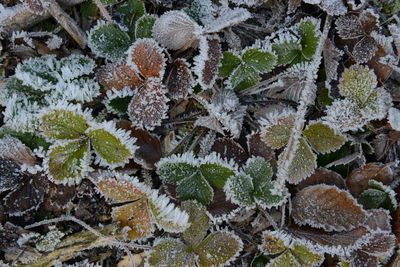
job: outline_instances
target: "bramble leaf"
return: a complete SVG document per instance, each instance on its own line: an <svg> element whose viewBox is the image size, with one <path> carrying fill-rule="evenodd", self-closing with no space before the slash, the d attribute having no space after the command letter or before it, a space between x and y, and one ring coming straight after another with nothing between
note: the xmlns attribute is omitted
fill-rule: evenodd
<svg viewBox="0 0 400 267"><path fill-rule="evenodd" d="M267 267L301 267L300 263L297 260L290 250L287 250L279 256L271 260L267 265Z"/></svg>
<svg viewBox="0 0 400 267"><path fill-rule="evenodd" d="M99 82L109 90L115 89L119 91L127 87L131 89L135 89L142 85L143 81L141 77L133 70L128 66L126 64L125 60L107 64L99 69L96 74Z"/></svg>
<svg viewBox="0 0 400 267"><path fill-rule="evenodd" d="M278 42L273 43L271 47L274 52L278 56L277 63L280 65L284 65L292 63L295 59L295 58L300 57L301 43L296 37L292 36L290 37L292 38Z"/></svg>
<svg viewBox="0 0 400 267"><path fill-rule="evenodd" d="M291 249L291 252L302 266L306 267L319 266L323 260L323 256L316 254L312 253L306 246L300 245L295 245L293 249Z"/></svg>
<svg viewBox="0 0 400 267"><path fill-rule="evenodd" d="M44 164L48 172L49 176L55 183L60 184L74 184L79 182L87 173L90 164L89 160L90 154L89 156L90 142L86 139L81 140L71 141L65 144L57 145L53 145L50 149L48 156Z"/></svg>
<svg viewBox="0 0 400 267"><path fill-rule="evenodd" d="M221 65L219 69L219 76L223 78L228 77L235 69L241 62L241 59L232 52L227 51L223 53L223 56L221 60Z"/></svg>
<svg viewBox="0 0 400 267"><path fill-rule="evenodd" d="M320 122L316 122L308 125L306 129L303 131L303 135L307 138L308 141L315 150L316 152L321 153L328 153L336 150L340 148L344 144L346 140L344 135L327 125Z"/></svg>
<svg viewBox="0 0 400 267"><path fill-rule="evenodd" d="M312 151L311 148L304 138L299 138L299 144L292 161L289 167L288 174L289 175L288 180L291 183L297 184L298 183L312 174L317 167L316 156Z"/></svg>
<svg viewBox="0 0 400 267"><path fill-rule="evenodd" d="M176 190L177 195L181 201L188 200L196 200L204 205L208 204L212 201L214 193L213 189L207 181L200 172L197 172L191 176L185 178L180 181Z"/></svg>
<svg viewBox="0 0 400 267"><path fill-rule="evenodd" d="M216 266L220 265L225 264L235 259L242 248L242 242L237 236L232 233L219 231L211 234L198 245L195 249L199 257L199 264L201 267L206 266L210 266L214 265Z"/></svg>
<svg viewBox="0 0 400 267"><path fill-rule="evenodd" d="M286 249L288 245L284 242L287 238L284 236L279 236L279 232L275 232L269 231L267 230L262 233L263 241L261 247L262 248L264 253L268 255L281 253L286 250Z"/></svg>
<svg viewBox="0 0 400 267"><path fill-rule="evenodd" d="M266 124L261 130L261 136L263 141L269 146L275 149L278 149L286 145L290 137L294 123L295 118L293 114L290 114L286 116L280 116L270 123L264 123Z"/></svg>
<svg viewBox="0 0 400 267"><path fill-rule="evenodd" d="M244 64L240 64L231 74L229 78L229 83L232 88L239 91L245 89L254 85L257 84L260 78L258 72L254 69L251 67Z"/></svg>
<svg viewBox="0 0 400 267"><path fill-rule="evenodd" d="M199 167L199 169L203 177L213 186L217 188L222 188L229 177L235 174L234 170L233 169L223 165L219 163L215 163L211 161L204 163L202 163Z"/></svg>
<svg viewBox="0 0 400 267"><path fill-rule="evenodd" d="M277 56L274 54L270 52L261 50L262 49L256 48L250 48L243 53L242 58L242 59L245 64L250 66L256 70L261 73L265 73L270 71L275 65L277 60Z"/></svg>
<svg viewBox="0 0 400 267"><path fill-rule="evenodd" d="M302 55L308 60L312 59L317 48L319 41L319 37L317 34L318 29L317 28L318 24L315 24L313 20L307 19L300 22L297 27L297 31L301 39L302 51Z"/></svg>
<svg viewBox="0 0 400 267"><path fill-rule="evenodd" d="M136 21L135 32L135 39L147 38L151 38L152 36L152 30L155 23L157 19L155 16L149 15L143 15Z"/></svg>
<svg viewBox="0 0 400 267"><path fill-rule="evenodd" d="M189 220L190 224L191 224L189 228L185 230L182 237L184 241L190 245L194 246L200 243L205 237L209 228L210 218L206 211L206 207L200 204L195 201L184 201L181 205L182 210L186 211L189 215Z"/></svg>
<svg viewBox="0 0 400 267"><path fill-rule="evenodd" d="M41 122L41 128L45 136L50 139L76 139L83 135L88 127L89 127L87 119L83 114L80 114L71 110L67 110L57 109L59 110L54 110L41 116L40 120Z"/></svg>
<svg viewBox="0 0 400 267"><path fill-rule="evenodd" d="M131 43L129 35L121 29L118 25L114 24L100 24L91 29L88 38L88 45L91 49L97 56L104 57L110 60L115 60L123 57L125 53L128 49Z"/></svg>
<svg viewBox="0 0 400 267"><path fill-rule="evenodd" d="M248 207L254 207L255 201L252 195L253 191L254 191L254 187L251 176L244 173L240 173L240 174L230 177L226 183L225 188L225 192L227 193L227 197L234 203L242 205Z"/></svg>
<svg viewBox="0 0 400 267"><path fill-rule="evenodd" d="M179 156L173 155L170 157L161 159L157 164L157 170L159 174L164 181L168 183L178 183L183 179L191 176L198 171L198 162L191 153L186 153Z"/></svg>
<svg viewBox="0 0 400 267"><path fill-rule="evenodd" d="M156 241L152 251L151 251L149 256L147 262L149 266L165 266L188 267L195 267L195 254L191 253L187 249L185 245L178 240L174 239L160 239Z"/></svg>

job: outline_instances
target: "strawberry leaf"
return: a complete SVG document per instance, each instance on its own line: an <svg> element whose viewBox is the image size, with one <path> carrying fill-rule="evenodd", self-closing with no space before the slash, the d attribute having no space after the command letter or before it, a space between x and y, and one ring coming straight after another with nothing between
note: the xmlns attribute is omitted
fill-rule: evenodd
<svg viewBox="0 0 400 267"><path fill-rule="evenodd" d="M344 144L346 140L344 135L327 125L319 122L315 123L309 124L307 128L303 132L303 134L307 139L316 152L321 153L328 153L336 150L340 148Z"/></svg>

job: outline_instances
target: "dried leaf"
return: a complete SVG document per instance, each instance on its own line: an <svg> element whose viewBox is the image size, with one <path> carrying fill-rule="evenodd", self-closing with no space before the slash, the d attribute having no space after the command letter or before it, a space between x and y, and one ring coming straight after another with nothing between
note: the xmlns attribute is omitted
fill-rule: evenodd
<svg viewBox="0 0 400 267"><path fill-rule="evenodd" d="M238 143L233 140L229 138L218 138L214 143L212 146L211 150L218 153L222 158L230 160L232 159L237 163L241 165L243 163L247 160L248 156L245 150Z"/></svg>
<svg viewBox="0 0 400 267"><path fill-rule="evenodd" d="M36 158L33 154L30 148L23 144L19 139L6 135L6 136L0 139L0 158L8 159L16 162L20 164L24 164L28 166L34 166L36 163Z"/></svg>
<svg viewBox="0 0 400 267"><path fill-rule="evenodd" d="M292 216L296 223L300 225L308 224L314 227L321 228L327 231L349 231L363 225L366 219L366 213L363 209L348 192L341 190L334 186L322 185L313 185L315 186L310 186L298 192L293 200L293 205Z"/></svg>
<svg viewBox="0 0 400 267"><path fill-rule="evenodd" d="M169 73L166 83L166 86L170 95L172 99L182 99L186 98L188 94L192 92L194 84L194 79L191 72L190 66L184 58L179 58L174 60L172 64L172 68Z"/></svg>
<svg viewBox="0 0 400 267"><path fill-rule="evenodd" d="M101 67L96 74L99 82L109 90L115 89L117 90L121 90L127 87L131 89L135 89L142 85L143 81L141 77L134 71L128 66L127 66L125 61L119 61L114 63L109 63Z"/></svg>
<svg viewBox="0 0 400 267"><path fill-rule="evenodd" d="M21 171L21 168L19 164L18 164L13 160L6 158L0 157L0 193L6 191L10 190L16 187L23 180L24 180L26 175Z"/></svg>
<svg viewBox="0 0 400 267"><path fill-rule="evenodd" d="M220 12L219 16L215 19L206 25L204 31L206 33L215 33L219 32L223 29L240 23L250 18L251 14L247 9L243 8L236 8L232 9L228 8L223 8Z"/></svg>
<svg viewBox="0 0 400 267"><path fill-rule="evenodd" d="M377 50L377 44L375 40L371 37L365 36L354 46L352 53L354 59L359 63L364 63L369 61L375 54Z"/></svg>
<svg viewBox="0 0 400 267"><path fill-rule="evenodd" d="M153 249L150 253L149 257L147 258L147 262L149 266L162 266L191 267L195 267L195 254L186 251L186 247L183 243L178 240L172 239L158 239L155 243Z"/></svg>
<svg viewBox="0 0 400 267"><path fill-rule="evenodd" d="M181 208L189 214L189 221L191 225L183 234L182 238L190 245L195 246L201 242L205 237L209 228L210 216L208 215L204 206L194 201L186 201L182 203Z"/></svg>
<svg viewBox="0 0 400 267"><path fill-rule="evenodd" d="M364 34L361 24L357 15L351 14L349 15L341 16L337 18L335 22L337 31L339 36L344 39L353 39L358 38L363 36Z"/></svg>
<svg viewBox="0 0 400 267"><path fill-rule="evenodd" d="M332 185L337 187L340 189L346 189L345 180L337 173L333 171L323 168L317 168L313 174L312 175L301 182L296 186L296 189L299 190L303 189L309 186L321 184Z"/></svg>

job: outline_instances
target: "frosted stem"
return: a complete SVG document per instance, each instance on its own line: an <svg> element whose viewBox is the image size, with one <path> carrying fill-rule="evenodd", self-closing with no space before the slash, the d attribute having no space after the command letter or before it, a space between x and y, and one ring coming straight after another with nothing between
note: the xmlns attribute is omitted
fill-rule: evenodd
<svg viewBox="0 0 400 267"><path fill-rule="evenodd" d="M305 117L309 105L314 103L316 93L313 85L317 76L317 74L322 58L322 50L329 31L332 20L332 17L328 15L325 21L323 32L322 34L312 62L306 73L306 80L304 88L301 95L295 118L295 124L292 130L292 132L285 150L281 153L278 165L277 179L276 188L278 191L282 191L283 184L288 178L288 170L292 162L299 143L299 138L305 125Z"/></svg>

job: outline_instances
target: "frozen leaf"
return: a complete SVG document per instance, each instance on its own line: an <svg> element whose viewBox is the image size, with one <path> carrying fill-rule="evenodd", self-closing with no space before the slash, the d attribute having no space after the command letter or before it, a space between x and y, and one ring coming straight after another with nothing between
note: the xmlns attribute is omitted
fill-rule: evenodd
<svg viewBox="0 0 400 267"><path fill-rule="evenodd" d="M194 58L195 66L194 71L198 78L198 82L202 87L204 89L211 88L214 84L217 77L219 67L220 63L220 59L222 56L221 48L218 36L213 36L208 38L204 37L200 39L200 54Z"/></svg>
<svg viewBox="0 0 400 267"><path fill-rule="evenodd" d="M219 76L223 78L228 77L236 68L241 63L241 59L234 53L229 51L225 51L221 60L221 65L219 69Z"/></svg>
<svg viewBox="0 0 400 267"><path fill-rule="evenodd" d="M395 210L398 204L396 198L396 193L390 187L386 186L380 182L373 180L369 180L368 184L369 188L361 193L361 194L358 198L358 202L360 202L365 208L370 209L375 209L382 208L387 209L391 211Z"/></svg>
<svg viewBox="0 0 400 267"><path fill-rule="evenodd" d="M256 70L261 73L265 73L268 72L275 66L277 59L276 55L270 52L266 51L262 51L261 49L255 48L250 48L245 51L242 56L242 60L246 65L250 66Z"/></svg>
<svg viewBox="0 0 400 267"><path fill-rule="evenodd" d="M185 8L184 11L192 18L201 25L204 25L211 21L214 17L213 14L215 13L215 9L213 4L211 0L193 0L189 8Z"/></svg>
<svg viewBox="0 0 400 267"><path fill-rule="evenodd" d="M198 171L190 177L187 177L180 181L176 190L177 195L181 201L188 200L196 200L204 205L208 204L212 201L214 193L213 194L213 189L204 177Z"/></svg>
<svg viewBox="0 0 400 267"><path fill-rule="evenodd" d="M286 145L290 137L294 123L295 118L293 114L284 114L275 116L274 114L271 118L261 122L262 125L261 134L262 141L272 148L277 149L281 148Z"/></svg>
<svg viewBox="0 0 400 267"><path fill-rule="evenodd" d="M369 61L375 54L377 50L377 45L375 40L371 37L365 36L354 46L352 53L354 59L359 63L365 63Z"/></svg>
<svg viewBox="0 0 400 267"><path fill-rule="evenodd" d="M109 111L112 113L123 116L127 114L128 108L133 96L135 92L130 90L126 88L120 91L113 90L111 91L107 91L107 97L103 102Z"/></svg>
<svg viewBox="0 0 400 267"><path fill-rule="evenodd" d="M81 137L85 132L89 126L88 123L87 116L80 112L74 112L73 110L63 109L57 109L43 114L41 117L41 128L45 136L50 139L77 139ZM78 111L80 108L75 109Z"/></svg>
<svg viewBox="0 0 400 267"><path fill-rule="evenodd" d="M391 231L392 227L391 222L391 217L390 212L384 209L370 209L372 210L368 210L368 217L366 221L366 225L372 230L376 231L380 230L385 231Z"/></svg>
<svg viewBox="0 0 400 267"><path fill-rule="evenodd" d="M158 78L162 78L164 73L166 61L162 52L162 49L154 39L147 38L138 40L129 48L128 52L127 65L131 67L135 71L143 76L147 78L151 77Z"/></svg>
<svg viewBox="0 0 400 267"><path fill-rule="evenodd" d="M294 255L297 260L301 265L302 266L310 266L308 267L316 266L320 266L320 265L324 259L323 255L316 254L310 251L311 250L307 247L302 245L295 245L293 249L291 249L291 253Z"/></svg>
<svg viewBox="0 0 400 267"><path fill-rule="evenodd" d="M277 54L278 58L277 62L281 65L289 64L293 62L298 56L299 58L299 51L302 49L300 41L297 37L290 35L286 35L284 39L277 41L279 42L274 42L272 45L272 50Z"/></svg>
<svg viewBox="0 0 400 267"><path fill-rule="evenodd" d="M289 167L288 172L288 181L291 183L296 184L300 182L311 175L317 167L316 156L312 151L311 148L304 138L299 138L299 143L293 159Z"/></svg>
<svg viewBox="0 0 400 267"><path fill-rule="evenodd" d="M213 153L201 160L200 164L199 169L203 177L213 186L217 188L222 188L229 177L235 174L235 167L231 164L223 160L217 155Z"/></svg>
<svg viewBox="0 0 400 267"><path fill-rule="evenodd" d="M222 231L211 233L206 239L205 239L196 247L196 251L199 257L199 265L204 266L221 265L226 264L235 259L238 255L242 248L242 241L235 234L228 232Z"/></svg>
<svg viewBox="0 0 400 267"><path fill-rule="evenodd" d="M337 173L328 169L322 168L317 168L313 174L298 184L296 187L297 190L300 190L312 185L324 184L328 185L332 185L337 187L340 189L346 189L345 181L340 174Z"/></svg>
<svg viewBox="0 0 400 267"><path fill-rule="evenodd" d="M336 28L337 31L339 36L344 39L354 39L360 37L362 37L364 34L363 30L359 21L359 19L357 15L351 14L350 15L342 16L338 17L335 22Z"/></svg>
<svg viewBox="0 0 400 267"><path fill-rule="evenodd" d="M130 137L129 133L121 129L117 129L112 122L106 122L92 127L87 130L87 134L89 137L94 150L96 153L96 162L101 166L105 166L113 168L125 165L133 155L137 147L133 143L137 140Z"/></svg>
<svg viewBox="0 0 400 267"><path fill-rule="evenodd" d="M135 31L136 21L146 13L145 7L143 2L139 0L128 0L121 5L116 8L116 9L122 16L122 21L124 25L128 28L128 33L132 40L134 39L135 35Z"/></svg>
<svg viewBox="0 0 400 267"><path fill-rule="evenodd" d="M127 87L131 89L135 89L142 85L143 81L141 77L134 71L128 66L127 66L125 61L120 61L113 63L109 63L103 66L98 70L96 74L99 81L106 89L110 90L115 89L119 91Z"/></svg>
<svg viewBox="0 0 400 267"><path fill-rule="evenodd" d="M275 156L273 150L262 141L261 136L259 133L255 133L248 136L247 137L247 142L249 154L255 157L261 157L268 161L274 162L275 160Z"/></svg>
<svg viewBox="0 0 400 267"><path fill-rule="evenodd" d="M114 24L108 24L100 23L90 30L88 38L88 45L91 49L97 56L104 57L110 60L115 60L123 57L125 53L128 49L131 43L129 35L121 29L118 25Z"/></svg>
<svg viewBox="0 0 400 267"><path fill-rule="evenodd" d="M232 73L229 78L229 85L234 89L239 91L250 87L253 86L258 83L260 79L259 74L256 70L249 66L242 64L240 64Z"/></svg>
<svg viewBox="0 0 400 267"><path fill-rule="evenodd" d="M192 93L194 84L194 79L189 65L186 60L182 58L179 58L174 60L166 82L166 86L170 95L172 99L182 99L186 98L189 93Z"/></svg>
<svg viewBox="0 0 400 267"><path fill-rule="evenodd" d="M81 139L83 140L70 141L64 144L56 144L51 147L47 158L45 158L44 165L49 175L49 178L54 182L58 184L75 184L79 183L81 179L85 177L89 169L90 161L90 142L86 139Z"/></svg>
<svg viewBox="0 0 400 267"><path fill-rule="evenodd" d="M136 21L135 30L135 39L147 38L151 38L152 37L152 33L153 27L157 19L157 17L152 15L143 15Z"/></svg>
<svg viewBox="0 0 400 267"><path fill-rule="evenodd" d="M400 131L400 110L396 108L390 108L388 114L388 120L392 128L397 131Z"/></svg>
<svg viewBox="0 0 400 267"><path fill-rule="evenodd" d="M145 128L151 130L156 126L161 125L161 121L166 117L166 113L168 108L167 103L168 99L165 94L165 90L162 86L161 81L155 78L151 78L146 80L144 86L132 99L130 104L128 108L128 113L132 122L134 126L141 128Z"/></svg>
<svg viewBox="0 0 400 267"><path fill-rule="evenodd" d="M150 237L154 229L153 228L146 198L142 198L132 203L123 205L124 206L113 208L112 214L113 219L119 222L121 227L129 227L129 230L127 232L127 237L131 239L142 239Z"/></svg>
<svg viewBox="0 0 400 267"><path fill-rule="evenodd" d="M303 131L303 135L307 138L308 141L315 150L316 152L321 153L328 153L336 150L340 148L344 144L346 140L344 136L339 132L327 125L320 122L316 122L308 125L307 128Z"/></svg>
<svg viewBox="0 0 400 267"><path fill-rule="evenodd" d="M324 46L323 51L325 70L327 77L327 81L336 80L338 75L338 71L339 61L341 58L343 54L343 52L336 47L333 42L329 39L328 38L325 42Z"/></svg>
<svg viewBox="0 0 400 267"><path fill-rule="evenodd" d="M21 165L24 164L27 166L34 166L36 163L36 158L33 154L30 148L25 145L18 139L14 137L7 135L0 139L0 158L2 158L9 159L18 163Z"/></svg>
<svg viewBox="0 0 400 267"><path fill-rule="evenodd" d="M364 210L348 192L339 189L334 186L322 185L315 185L306 188L298 192L293 200L293 205L292 216L296 223L300 225L308 224L314 227L322 228L327 231L348 231L356 228L362 225L366 219L366 214Z"/></svg>
<svg viewBox="0 0 400 267"><path fill-rule="evenodd" d="M209 228L210 218L206 211L205 207L195 201L186 201L181 203L181 208L189 214L189 218L190 226L183 234L183 239L190 245L195 246L201 242L205 237Z"/></svg>
<svg viewBox="0 0 400 267"><path fill-rule="evenodd" d="M18 164L13 160L7 158L1 157L0 158L0 193L14 188L24 179L25 175L21 170L20 165Z"/></svg>
<svg viewBox="0 0 400 267"><path fill-rule="evenodd" d="M361 193L368 188L368 184L370 180L374 180L380 182L384 184L389 184L393 181L394 177L394 173L392 168L388 165L383 164L378 162L371 162L358 169L354 170L346 179L346 183L347 187L351 193L354 197L358 198Z"/></svg>
<svg viewBox="0 0 400 267"><path fill-rule="evenodd" d="M229 138L218 138L218 139L214 141L210 150L215 152L219 154L221 158L229 160L233 159L234 161L240 165L246 161L248 157L248 154L240 144Z"/></svg>
<svg viewBox="0 0 400 267"><path fill-rule="evenodd" d="M172 203L170 203L170 199L164 195L158 195L158 191L153 190L149 196L148 201L149 205L154 221L159 228L169 232L177 233L185 231L190 225L189 220L189 216L186 212L181 210Z"/></svg>
<svg viewBox="0 0 400 267"><path fill-rule="evenodd" d="M198 162L192 153L186 153L181 155L173 155L168 158L164 158L159 161L156 165L158 173L165 182L172 183L178 183L183 179L192 176L198 169Z"/></svg>
<svg viewBox="0 0 400 267"><path fill-rule="evenodd" d="M298 262L293 254L288 250L286 251L278 257L273 259L269 262L267 266L270 267L279 267L283 266L292 267L299 267L301 266L299 262Z"/></svg>
<svg viewBox="0 0 400 267"><path fill-rule="evenodd" d="M195 254L191 253L186 250L186 246L181 242L177 240L173 239L158 239L155 243L153 249L150 253L149 257L147 259L147 264L150 266L165 266L188 267L195 267Z"/></svg>
<svg viewBox="0 0 400 267"><path fill-rule="evenodd" d="M114 175L110 174L110 176L102 179L96 183L96 189L104 196L117 202L135 201L145 196L146 192L145 188L139 183L137 179L131 179L129 180L125 177L117 179L119 180L112 179Z"/></svg>
<svg viewBox="0 0 400 267"><path fill-rule="evenodd" d="M186 12L174 10L165 13L161 16L157 20L154 25L153 30L153 37L163 46L169 49L175 50L186 49L194 45L198 42L199 36L202 32L202 28L185 13Z"/></svg>
<svg viewBox="0 0 400 267"><path fill-rule="evenodd" d="M65 233L62 232L56 229L54 230L52 230L49 232L44 236L40 237L38 241L36 243L36 247L39 251L43 252L47 252L52 251L54 250L57 244L61 242L61 238L65 236Z"/></svg>
<svg viewBox="0 0 400 267"><path fill-rule="evenodd" d="M318 30L319 23L316 23L316 21L309 19L304 19L298 24L297 25L297 32L301 39L302 53L302 54L306 60L308 60L312 59L317 48L319 41L319 28Z"/></svg>
<svg viewBox="0 0 400 267"><path fill-rule="evenodd" d="M288 247L288 243L290 240L288 237L280 232L270 231L267 230L262 233L263 241L261 247L264 253L268 255L272 254L276 254L284 252L287 248Z"/></svg>
<svg viewBox="0 0 400 267"><path fill-rule="evenodd" d="M236 8L232 9L228 8L222 8L217 18L211 21L205 25L205 27L204 32L209 33L216 33L221 31L222 29L233 26L242 22L245 21L251 17L251 14L247 9L243 8Z"/></svg>
<svg viewBox="0 0 400 267"><path fill-rule="evenodd" d="M347 13L347 9L342 0L302 0L306 3L314 4L318 4L322 10L323 10L332 16L343 15Z"/></svg>
<svg viewBox="0 0 400 267"><path fill-rule="evenodd" d="M252 194L254 190L254 187L251 176L244 173L240 173L240 174L230 177L227 182L225 186L225 190L227 193L229 199L234 203L236 203L242 206L249 207L255 207L255 202L254 198Z"/></svg>
<svg viewBox="0 0 400 267"><path fill-rule="evenodd" d="M24 0L23 2L29 9L29 10L35 14L42 15L45 11L45 10L42 4L41 0Z"/></svg>

